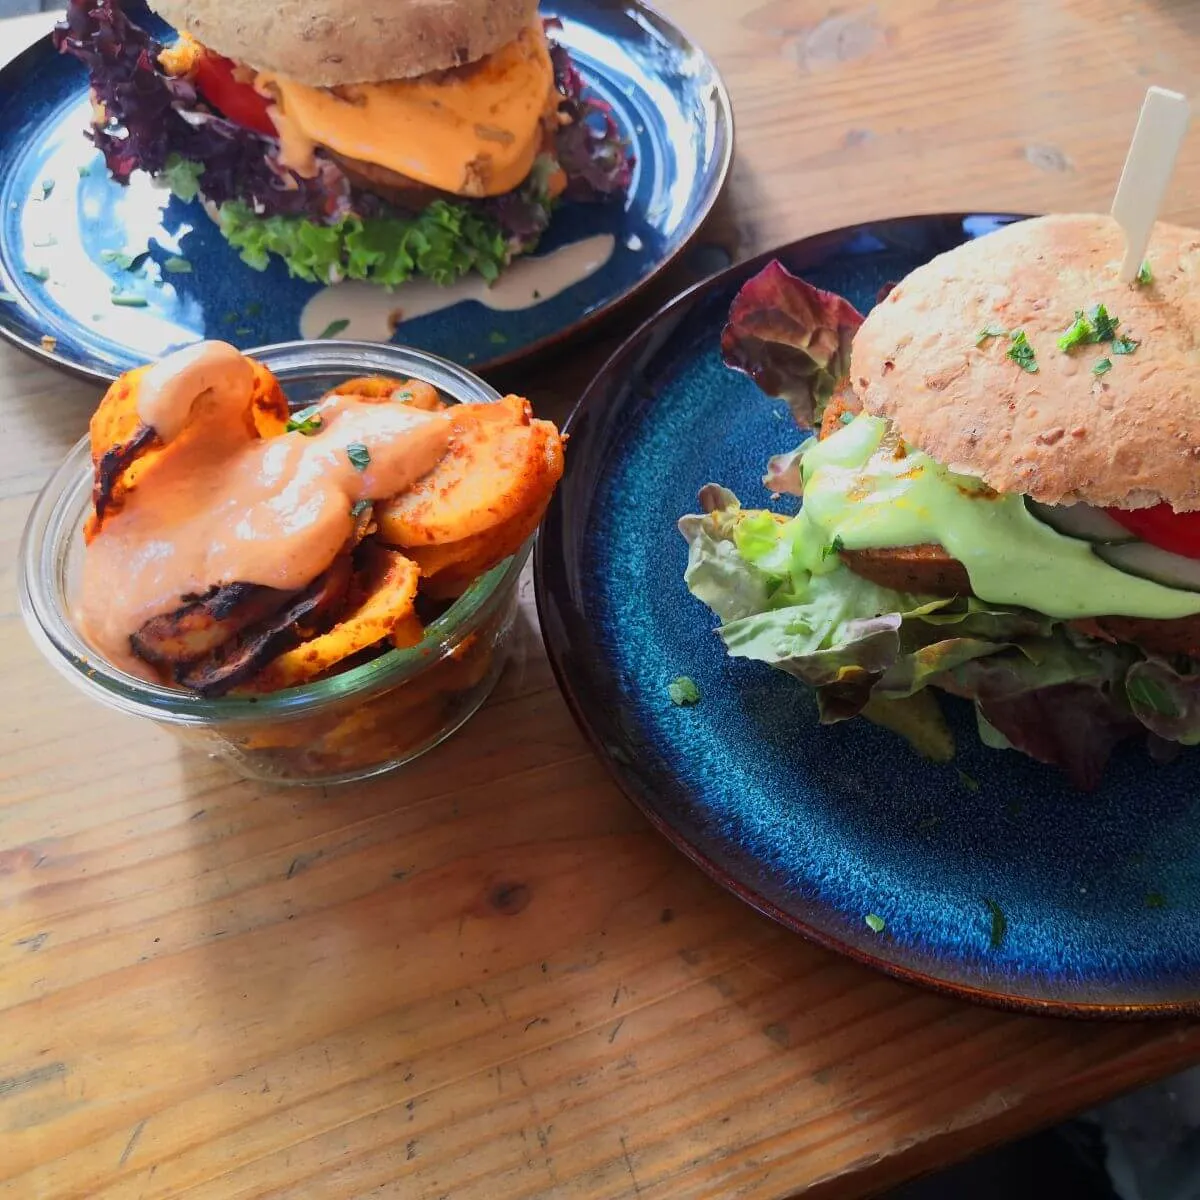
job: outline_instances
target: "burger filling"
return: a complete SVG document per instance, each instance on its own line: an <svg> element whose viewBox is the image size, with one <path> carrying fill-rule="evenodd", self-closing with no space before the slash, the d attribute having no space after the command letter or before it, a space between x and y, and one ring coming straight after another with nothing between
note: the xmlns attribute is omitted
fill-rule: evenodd
<svg viewBox="0 0 1200 1200"><path fill-rule="evenodd" d="M773 491L804 496L797 512L743 509L733 493L712 484L701 493L701 511L679 522L689 546L688 588L720 618L719 633L731 655L765 662L815 687L823 722L863 715L899 730L932 758L950 758L953 740L929 689L936 688L973 701L982 740L1063 767L1079 787L1095 787L1114 744L1133 734L1145 734L1156 752L1200 741L1200 560L1175 552L1190 547L1188 516L1150 509L1121 514L1075 505L1055 510L955 473L904 441L885 419L859 412L855 399L842 391L824 415L822 435L771 461L764 483ZM846 302L810 287L775 264L745 286L734 305L722 345L728 363L753 374L768 391L788 397L804 424L811 424L840 383L858 316Z"/></svg>
<svg viewBox="0 0 1200 1200"><path fill-rule="evenodd" d="M95 116L91 134L115 179L125 183L134 170L146 170L187 200L201 196L245 261L260 269L278 255L295 276L323 283L358 277L391 286L419 274L445 284L472 270L492 279L514 255L534 249L560 196L590 202L624 194L634 163L606 105L587 94L566 52L538 25L478 63L413 79L317 89L280 75L257 72L213 53L186 35L167 48L125 17L117 0L72 0L55 36L57 47L89 67Z"/></svg>

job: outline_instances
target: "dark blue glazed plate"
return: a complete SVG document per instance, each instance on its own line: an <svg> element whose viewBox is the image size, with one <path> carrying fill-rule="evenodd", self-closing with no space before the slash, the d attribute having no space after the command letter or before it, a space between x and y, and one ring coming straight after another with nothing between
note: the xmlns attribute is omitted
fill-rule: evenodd
<svg viewBox="0 0 1200 1200"><path fill-rule="evenodd" d="M710 480L729 485L749 507L770 502L761 480L766 459L801 440L784 404L766 399L749 379L722 366L718 338L736 289L773 256L820 287L840 292L865 312L881 287L946 249L1014 218L942 216L887 221L805 240L727 271L680 296L638 331L607 364L571 416L569 468L547 517L536 551L537 597L542 628L557 678L580 725L623 788L668 838L720 882L758 909L812 939L907 980L1009 1007L1083 1015L1140 1016L1200 1010L1200 750L1158 767L1133 746L1115 757L1097 794L1077 794L1053 771L1013 752L991 750L979 743L969 705L946 704L960 749L955 764L932 766L893 734L860 720L820 728L812 694L797 681L762 664L726 657L709 612L682 583L688 553L674 520L695 509L697 490ZM674 707L666 688L680 674L694 678L703 696L695 708ZM868 913L883 920L881 933L865 922Z"/></svg>
<svg viewBox="0 0 1200 1200"><path fill-rule="evenodd" d="M48 362L102 380L201 337L225 339L244 349L338 330L337 337L400 342L476 368L495 366L537 351L597 319L643 286L682 250L712 207L727 174L734 139L728 95L712 62L686 36L648 6L635 0L552 0L544 8L563 22L555 37L568 48L591 90L610 104L638 159L634 180L624 204L563 204L536 256L518 261L501 292L460 284L452 293L413 283L393 292L354 283L327 290L292 278L277 262L261 273L244 265L197 203L183 203L138 174L126 188L112 182L84 133L89 117L86 70L75 60L56 54L46 37L0 70L0 334ZM166 41L168 28L131 0L126 10ZM122 270L120 255L135 256L150 252L137 271ZM395 314L411 313L393 330Z"/></svg>

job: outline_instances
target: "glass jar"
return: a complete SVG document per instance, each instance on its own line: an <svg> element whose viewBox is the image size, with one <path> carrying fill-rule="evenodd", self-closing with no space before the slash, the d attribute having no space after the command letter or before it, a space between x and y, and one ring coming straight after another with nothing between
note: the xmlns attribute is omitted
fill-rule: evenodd
<svg viewBox="0 0 1200 1200"><path fill-rule="evenodd" d="M485 574L425 629L423 641L408 649L390 649L362 665L318 681L274 693L210 698L142 680L103 660L81 637L73 614L84 554L83 527L91 502L92 468L88 438L79 441L39 495L24 530L19 560L19 594L25 623L48 661L75 684L111 708L151 720L176 734L183 742L223 760L245 777L280 784L330 784L366 778L395 768L423 754L462 726L490 694L512 652L519 578L533 541ZM347 379L372 375L428 381L449 402L495 402L499 393L469 371L427 353L386 344L334 341L283 343L249 352L274 373L294 409L305 406Z"/></svg>

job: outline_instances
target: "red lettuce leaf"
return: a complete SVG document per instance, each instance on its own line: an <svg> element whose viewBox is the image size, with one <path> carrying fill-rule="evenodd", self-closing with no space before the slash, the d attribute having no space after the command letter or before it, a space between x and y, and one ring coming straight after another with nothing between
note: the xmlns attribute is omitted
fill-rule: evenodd
<svg viewBox="0 0 1200 1200"><path fill-rule="evenodd" d="M1147 731L1110 690L1078 683L1066 683L1004 697L975 697L978 711L1013 747L1040 762L1060 767L1073 785L1082 791L1094 791L1113 751L1122 740Z"/></svg>
<svg viewBox="0 0 1200 1200"><path fill-rule="evenodd" d="M849 368L851 342L864 317L844 298L817 288L795 276L775 260L744 285L733 302L720 344L726 366L748 373L766 394L786 399L798 425L809 428L818 422L825 405Z"/></svg>
<svg viewBox="0 0 1200 1200"><path fill-rule="evenodd" d="M579 201L596 201L624 195L630 186L635 162L628 143L621 135L608 104L587 91L583 80L565 48L551 40L550 53L555 75L555 84L560 96L559 113L568 120L559 129L556 136L556 156L567 177L566 198ZM552 18L544 22L548 31L561 27L561 21Z"/></svg>
<svg viewBox="0 0 1200 1200"><path fill-rule="evenodd" d="M135 169L159 175L174 158L204 164L202 191L216 205L233 199L249 202L263 215L298 215L324 222L336 221L348 212L350 189L344 174L328 159L321 158L317 175L309 180L290 172L278 160L278 143L221 117L204 106L190 82L167 76L158 65L161 43L126 17L117 0L70 0L64 19L53 33L55 47L87 65L94 99L103 108L103 117L88 134L103 154L114 179L124 184Z"/></svg>

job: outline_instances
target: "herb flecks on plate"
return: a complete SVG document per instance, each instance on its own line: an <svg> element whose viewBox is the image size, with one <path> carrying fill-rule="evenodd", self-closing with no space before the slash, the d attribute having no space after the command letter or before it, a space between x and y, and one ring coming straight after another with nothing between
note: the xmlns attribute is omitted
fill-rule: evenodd
<svg viewBox="0 0 1200 1200"><path fill-rule="evenodd" d="M686 676L680 676L668 683L668 694L672 703L678 707L687 707L697 704L701 697L700 689L691 678Z"/></svg>

